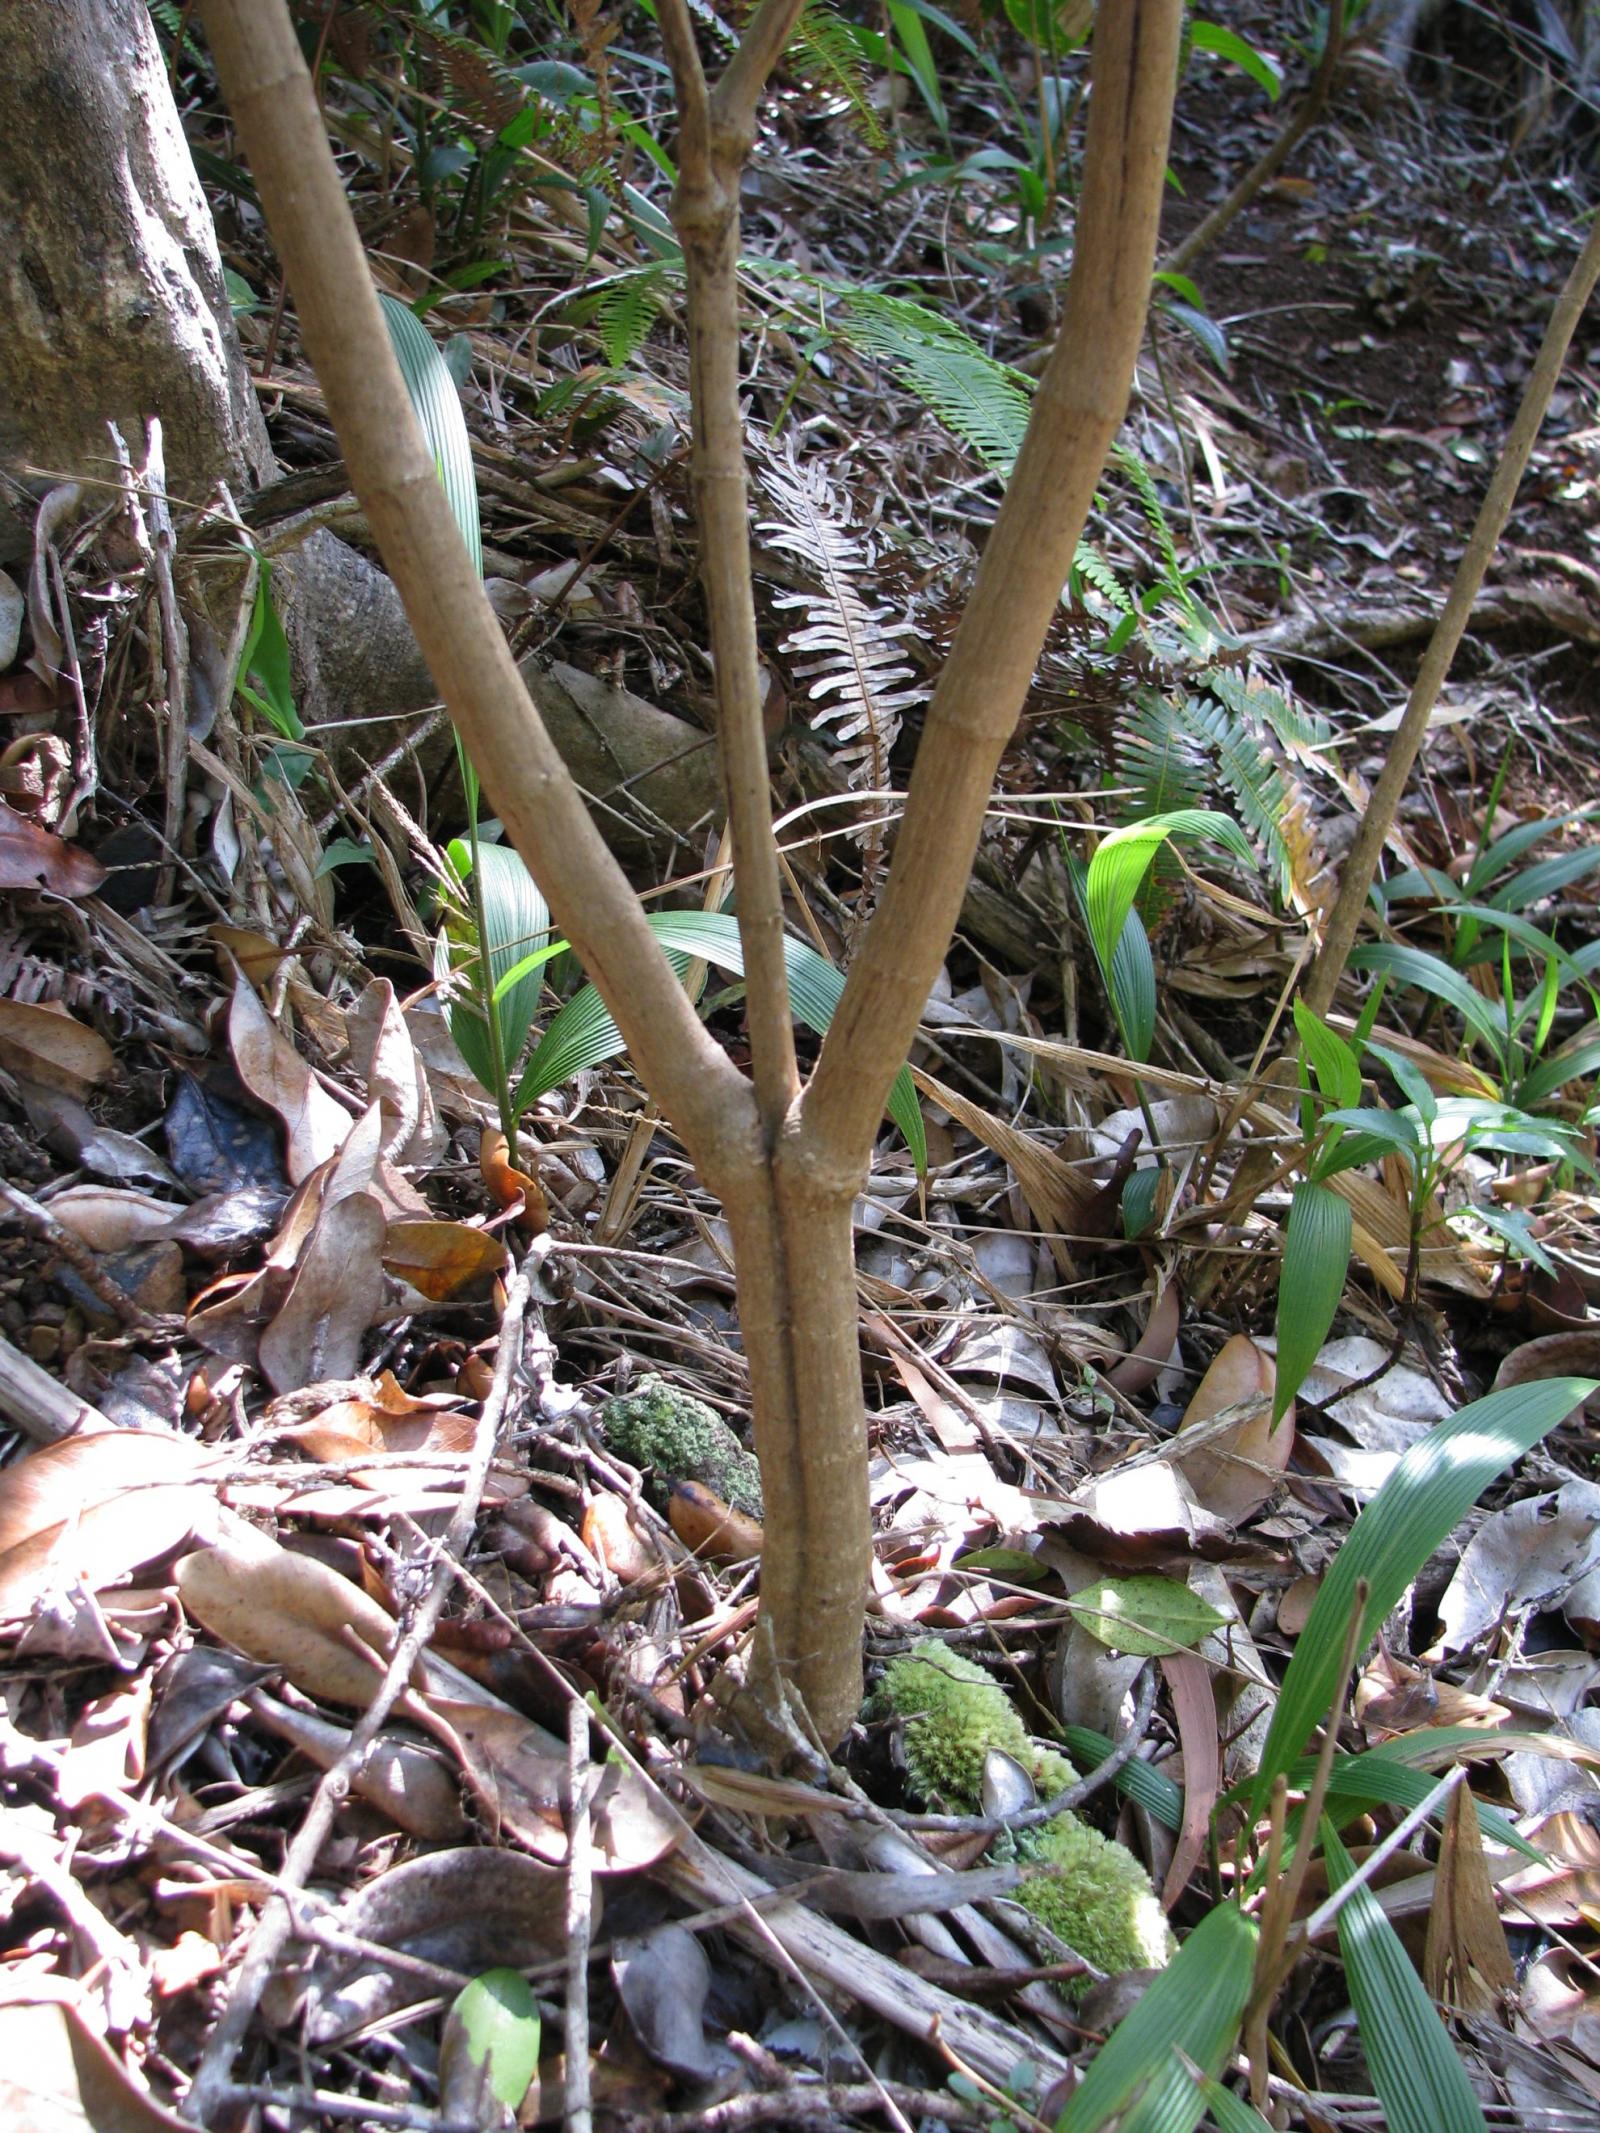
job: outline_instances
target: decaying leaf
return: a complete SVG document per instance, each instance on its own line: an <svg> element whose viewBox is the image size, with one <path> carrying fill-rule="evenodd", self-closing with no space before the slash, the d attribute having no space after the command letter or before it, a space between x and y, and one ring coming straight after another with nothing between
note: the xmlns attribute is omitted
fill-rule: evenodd
<svg viewBox="0 0 1600 2133"><path fill-rule="evenodd" d="M67 1981L26 1974L0 1985L0 2122L20 2133L186 2133L186 2122L156 2102L130 2075L91 2027L79 2005L77 1989Z"/></svg>
<svg viewBox="0 0 1600 2133"><path fill-rule="evenodd" d="M215 1482L206 1477L223 1463L193 1440L174 1433L118 1429L85 1432L35 1451L0 1473L0 1619L24 1617L44 1591L81 1579L107 1586L184 1545L195 1533L209 1530L216 1513Z"/></svg>
<svg viewBox="0 0 1600 2133"><path fill-rule="evenodd" d="M115 1063L111 1048L97 1032L61 1009L0 997L0 1065L47 1086L58 1085L80 1095L106 1079Z"/></svg>
<svg viewBox="0 0 1600 2133"><path fill-rule="evenodd" d="M241 1079L252 1095L280 1118L285 1129L287 1171L292 1182L298 1183L339 1150L352 1126L351 1114L330 1095L296 1050L274 1027L242 969L235 980L228 1022L229 1047Z"/></svg>
<svg viewBox="0 0 1600 2133"><path fill-rule="evenodd" d="M1234 1335L1220 1349L1191 1399L1179 1436L1176 1463L1202 1505L1236 1526L1273 1495L1288 1464L1294 1441L1294 1410L1292 1404L1275 1429L1270 1425L1276 1370L1271 1357L1246 1335ZM1181 1449L1190 1436L1196 1440L1193 1450ZM1232 1411L1238 1411L1218 1427L1212 1426Z"/></svg>

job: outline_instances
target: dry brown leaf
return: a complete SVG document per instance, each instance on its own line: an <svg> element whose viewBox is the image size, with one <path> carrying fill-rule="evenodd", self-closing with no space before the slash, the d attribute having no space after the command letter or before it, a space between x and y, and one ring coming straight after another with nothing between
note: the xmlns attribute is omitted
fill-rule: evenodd
<svg viewBox="0 0 1600 2133"><path fill-rule="evenodd" d="M696 1554L717 1563L747 1562L760 1556L763 1544L763 1529L758 1521L733 1509L715 1491L696 1481L684 1480L673 1485L667 1508L668 1521L677 1537Z"/></svg>
<svg viewBox="0 0 1600 2133"><path fill-rule="evenodd" d="M242 969L236 979L227 1022L230 1051L244 1085L254 1097L280 1118L286 1131L285 1167L292 1183L298 1184L339 1150L352 1129L352 1115L332 1097L288 1041L275 1028Z"/></svg>
<svg viewBox="0 0 1600 2133"><path fill-rule="evenodd" d="M1440 2004L1489 2017L1501 2014L1516 1988L1516 1975L1486 1865L1475 1801L1464 1783L1451 1794L1440 1845L1436 1901L1429 1916L1423 1977L1431 1997Z"/></svg>
<svg viewBox="0 0 1600 2133"><path fill-rule="evenodd" d="M82 1433L32 1452L0 1474L0 1619L24 1617L44 1592L76 1580L108 1585L183 1545L195 1533L209 1529L216 1512L215 1484L204 1476L218 1462L193 1440L164 1432L112 1429Z"/></svg>
<svg viewBox="0 0 1600 2133"><path fill-rule="evenodd" d="M107 869L86 851L66 841L0 802L0 889L17 890L45 889L63 898L80 898L94 893L106 879Z"/></svg>
<svg viewBox="0 0 1600 2133"><path fill-rule="evenodd" d="M19 1975L0 1983L0 2122L18 2133L193 2133L184 2120L168 2111L135 2082L92 2029L78 2003L78 1989L65 1980Z"/></svg>
<svg viewBox="0 0 1600 2133"><path fill-rule="evenodd" d="M595 1496L586 1508L581 1529L582 1540L593 1556L623 1585L632 1584L662 1568L662 1557L645 1535L635 1528L629 1516L627 1503L617 1495L607 1493Z"/></svg>
<svg viewBox="0 0 1600 2133"><path fill-rule="evenodd" d="M506 1270L509 1260L505 1246L488 1232L464 1223L429 1220L390 1222L382 1256L383 1268L433 1303L486 1297L495 1278Z"/></svg>
<svg viewBox="0 0 1600 2133"><path fill-rule="evenodd" d="M376 1379L360 1379L345 1387L329 1385L302 1389L272 1402L263 1418L265 1427L300 1445L314 1460L331 1463L354 1459L368 1453L390 1455L424 1452L464 1452L470 1449L476 1433L475 1419L463 1413L454 1394L412 1395L386 1370Z"/></svg>
<svg viewBox="0 0 1600 2133"><path fill-rule="evenodd" d="M502 1131L489 1127L480 1138L479 1167L485 1184L500 1209L506 1210L521 1203L518 1225L531 1234L542 1234L549 1226L548 1200L538 1179L509 1161L507 1139Z"/></svg>
<svg viewBox="0 0 1600 2133"><path fill-rule="evenodd" d="M182 1212L175 1204L131 1189L88 1184L69 1187L51 1199L50 1214L67 1232L95 1252L113 1252L167 1235Z"/></svg>
<svg viewBox="0 0 1600 2133"><path fill-rule="evenodd" d="M223 1644L246 1657L276 1667L306 1696L361 1710L370 1703L397 1633L392 1616L351 1582L312 1557L294 1554L236 1518L227 1518L217 1542L184 1558L176 1567L176 1582L186 1611Z"/></svg>
<svg viewBox="0 0 1600 2133"><path fill-rule="evenodd" d="M549 1865L563 1865L568 1851L566 1746L505 1707L471 1704L432 1694L423 1706L440 1739L450 1748L495 1831L505 1830ZM591 1809L592 1865L598 1873L638 1871L655 1863L681 1842L686 1826L654 1787L629 1764L614 1760L597 1769L598 1783Z"/></svg>
<svg viewBox="0 0 1600 2133"><path fill-rule="evenodd" d="M445 1144L426 1071L413 1042L412 1033L388 979L370 982L345 1020L353 1066L362 1077L369 1098L378 1103L382 1112L384 1156L397 1161L424 1164L436 1161Z"/></svg>
<svg viewBox="0 0 1600 2133"><path fill-rule="evenodd" d="M1275 1428L1270 1425L1276 1366L1270 1356L1245 1335L1233 1335L1218 1352L1192 1398L1179 1433L1174 1461L1205 1508L1236 1526L1273 1495L1288 1464L1294 1440L1293 1403ZM1186 1436L1197 1435L1218 1417L1235 1408L1243 1412L1190 1451L1182 1449Z"/></svg>
<svg viewBox="0 0 1600 2133"><path fill-rule="evenodd" d="M385 1310L382 1250L388 1225L376 1200L366 1192L355 1192L324 1206L281 1307L259 1338L259 1365L279 1394L324 1379L348 1379L357 1372L363 1335Z"/></svg>
<svg viewBox="0 0 1600 2133"><path fill-rule="evenodd" d="M266 989L290 952L260 931L218 922L206 928L206 935L220 950L217 960L224 979L231 979L236 965L258 992Z"/></svg>
<svg viewBox="0 0 1600 2133"><path fill-rule="evenodd" d="M108 1077L115 1064L114 1053L96 1031L54 1006L0 998L0 1066L49 1086L62 1086L80 1095Z"/></svg>
<svg viewBox="0 0 1600 2133"><path fill-rule="evenodd" d="M457 1778L436 1751L387 1728L380 1732L350 1786L357 1795L384 1810L405 1833L428 1842L447 1842L461 1837L467 1828ZM250 1708L269 1730L292 1744L320 1768L329 1768L350 1748L351 1732L309 1711L293 1708L257 1689L249 1695Z"/></svg>
<svg viewBox="0 0 1600 2133"><path fill-rule="evenodd" d="M1326 1182L1351 1204L1354 1220L1353 1247L1391 1296L1403 1297L1412 1218L1406 1202L1376 1179L1346 1170ZM1486 1301L1490 1291L1446 1228L1437 1202L1431 1199L1422 1210L1424 1242L1418 1255L1421 1280L1444 1286L1475 1301Z"/></svg>

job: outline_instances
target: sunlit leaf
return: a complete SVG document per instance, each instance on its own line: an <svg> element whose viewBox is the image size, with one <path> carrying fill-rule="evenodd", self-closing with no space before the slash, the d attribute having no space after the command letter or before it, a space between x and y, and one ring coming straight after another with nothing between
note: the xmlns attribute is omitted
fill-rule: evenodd
<svg viewBox="0 0 1600 2133"><path fill-rule="evenodd" d="M1314 1362L1337 1312L1349 1264L1354 1219L1349 1202L1320 1184L1302 1180L1294 1189L1286 1230L1278 1293L1277 1324L1277 1374L1272 1413L1274 1426L1281 1419Z"/></svg>

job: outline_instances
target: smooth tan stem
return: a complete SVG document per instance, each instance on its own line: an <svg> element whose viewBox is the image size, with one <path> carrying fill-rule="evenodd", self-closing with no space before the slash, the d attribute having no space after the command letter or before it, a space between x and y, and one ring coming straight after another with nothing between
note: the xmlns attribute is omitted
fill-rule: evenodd
<svg viewBox="0 0 1600 2133"><path fill-rule="evenodd" d="M869 925L801 1107L799 1158L847 1183L862 1172L892 1076L905 1058L956 921L1000 757L1016 726L1109 450L1125 413L1145 321L1166 163L1181 25L1181 0L1126 0L1096 11L1088 126L1075 248L1062 331L1038 391L1024 444L983 556L974 591L928 713L884 895Z"/></svg>
<svg viewBox="0 0 1600 2133"><path fill-rule="evenodd" d="M347 468L426 660L496 809L617 1021L638 1069L711 1183L754 1154L757 1121L748 1085L705 1031L645 921L639 901L602 840L528 696L458 531L400 376L293 27L282 0L202 0L202 15L229 105L243 141Z"/></svg>
<svg viewBox="0 0 1600 2133"><path fill-rule="evenodd" d="M1554 306L1522 400L1506 440L1445 605L1432 634L1386 762L1346 860L1320 952L1303 995L1314 1014L1327 1014L1353 947L1379 861L1393 825L1438 696L1460 644L1485 575L1508 518L1575 331L1600 275L1600 222L1598 218Z"/></svg>
<svg viewBox="0 0 1600 2133"><path fill-rule="evenodd" d="M708 94L685 0L662 0L659 17L679 99L678 182L671 209L686 265L693 441L692 466L715 675L720 755L734 854L754 1084L767 1145L772 1146L799 1087L785 957L781 873L773 834L750 557L750 519L739 383L740 328L738 282L740 177L752 138L757 97L791 30L802 0L766 0L722 81Z"/></svg>

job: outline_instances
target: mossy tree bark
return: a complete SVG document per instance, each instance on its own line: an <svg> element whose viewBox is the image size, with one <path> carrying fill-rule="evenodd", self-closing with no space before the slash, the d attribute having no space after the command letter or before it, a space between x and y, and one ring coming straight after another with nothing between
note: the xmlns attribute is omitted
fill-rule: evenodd
<svg viewBox="0 0 1600 2133"><path fill-rule="evenodd" d="M688 266L695 393L695 469L719 692L720 735L749 968L754 1086L736 1070L700 1024L543 731L470 564L406 400L288 16L277 0L202 0L203 15L353 481L439 685L499 813L616 1018L641 1076L728 1211L768 1517L753 1706L781 1719L780 1687L798 1696L814 1735L831 1746L856 1715L870 1543L851 1220L890 1083L910 1044L959 911L996 767L1014 727L1132 382L1153 262L1178 51L1182 0L1125 0L1099 11L1075 257L1062 332L949 662L931 705L887 882L809 1084L799 1086L782 974L781 923L755 680L738 389L737 178L754 130L757 99L792 27L799 0L764 0L722 80L707 87L683 0L666 0L661 16L679 92L681 181L675 212Z"/></svg>

